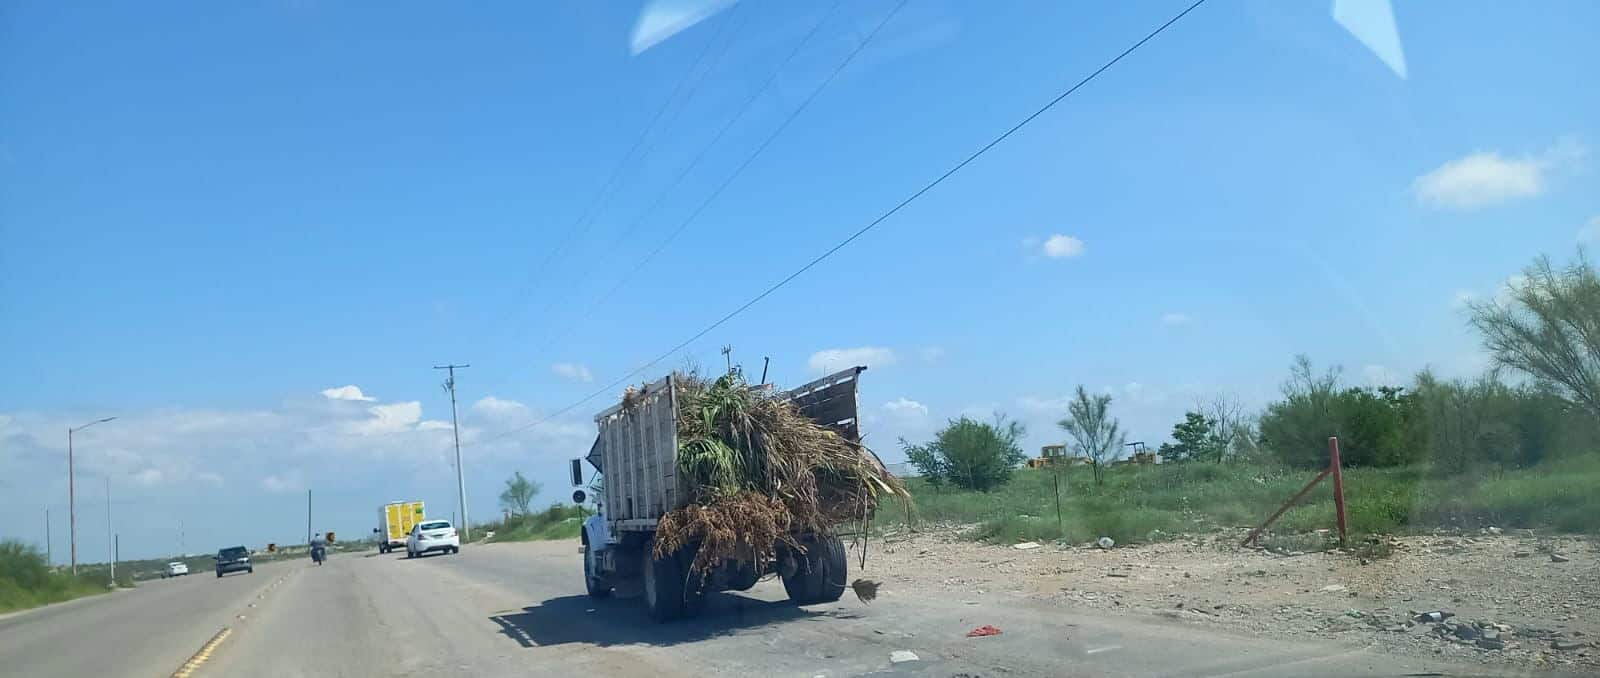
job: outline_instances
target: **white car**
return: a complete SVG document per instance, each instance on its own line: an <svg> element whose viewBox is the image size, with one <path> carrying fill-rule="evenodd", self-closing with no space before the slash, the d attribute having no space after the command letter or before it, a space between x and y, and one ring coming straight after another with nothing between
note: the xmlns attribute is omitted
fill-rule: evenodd
<svg viewBox="0 0 1600 678"><path fill-rule="evenodd" d="M458 554L460 546L459 538L455 529L449 521L439 520L426 520L415 525L407 538L406 549L408 558L418 557L430 552L439 551Z"/></svg>
<svg viewBox="0 0 1600 678"><path fill-rule="evenodd" d="M189 570L185 562L178 561L174 561L167 564L164 573L164 577L175 577L189 574Z"/></svg>

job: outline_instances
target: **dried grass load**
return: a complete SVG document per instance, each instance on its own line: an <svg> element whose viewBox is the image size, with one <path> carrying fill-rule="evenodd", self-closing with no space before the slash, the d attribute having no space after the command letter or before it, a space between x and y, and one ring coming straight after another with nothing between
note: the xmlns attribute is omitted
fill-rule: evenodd
<svg viewBox="0 0 1600 678"><path fill-rule="evenodd" d="M656 530L655 556L666 557L688 544L699 543L692 569L703 574L727 559L751 563L759 570L774 557L777 547L803 548L796 538L806 534L830 535L835 525L871 516L882 496L910 497L901 482L889 473L865 447L805 417L785 398L747 385L737 371L711 381L692 375L675 374L678 411L678 465L690 488L689 504L663 515Z"/></svg>

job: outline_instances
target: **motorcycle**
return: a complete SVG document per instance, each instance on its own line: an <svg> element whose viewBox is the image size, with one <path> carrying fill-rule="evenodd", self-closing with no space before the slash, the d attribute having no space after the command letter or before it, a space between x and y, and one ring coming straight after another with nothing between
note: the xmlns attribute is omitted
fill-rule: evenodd
<svg viewBox="0 0 1600 678"><path fill-rule="evenodd" d="M315 546L311 548L311 557L318 566L322 565L326 556L325 551L325 547L319 546Z"/></svg>

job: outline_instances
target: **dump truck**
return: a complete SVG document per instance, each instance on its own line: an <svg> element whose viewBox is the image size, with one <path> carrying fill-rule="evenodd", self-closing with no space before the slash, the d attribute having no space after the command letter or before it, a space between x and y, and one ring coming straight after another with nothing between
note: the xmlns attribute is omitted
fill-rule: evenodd
<svg viewBox="0 0 1600 678"><path fill-rule="evenodd" d="M409 501L389 502L380 507L378 527L374 529L378 542L380 553L386 553L399 549L405 549L408 536L415 524L425 519L424 502L420 501Z"/></svg>
<svg viewBox="0 0 1600 678"><path fill-rule="evenodd" d="M586 520L580 536L586 591L593 598L610 597L618 588L641 593L650 616L660 622L699 613L708 592L751 589L763 573L777 572L791 601L802 605L837 601L848 582L847 552L835 534L790 534L801 548L773 545L774 560L760 563L728 558L706 572L691 572L694 545L686 545L685 551L658 558L654 547L657 525L664 515L687 504L692 494L679 469L677 377L670 375L625 396L624 402L595 414L598 435L585 460L600 474L601 481L590 485L598 512ZM863 367L853 367L774 396L788 399L800 414L858 444L857 386ZM584 486L582 463L574 458L570 468L574 485ZM574 493L574 501L581 504L588 497L581 488ZM881 470L883 464L873 455L869 461Z"/></svg>

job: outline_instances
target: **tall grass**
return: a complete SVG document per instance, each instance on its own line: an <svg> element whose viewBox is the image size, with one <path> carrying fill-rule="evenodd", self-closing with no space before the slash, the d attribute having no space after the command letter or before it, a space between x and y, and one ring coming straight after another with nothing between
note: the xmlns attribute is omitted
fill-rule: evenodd
<svg viewBox="0 0 1600 678"><path fill-rule="evenodd" d="M510 516L501 520L484 523L474 526L474 534L486 534L490 531L494 531L494 542L569 539L576 539L580 533L582 521L591 513L580 506L555 504L542 511Z"/></svg>
<svg viewBox="0 0 1600 678"><path fill-rule="evenodd" d="M81 566L78 576L51 568L36 547L13 540L0 541L0 613L24 609L107 591L106 572L97 573Z"/></svg>
<svg viewBox="0 0 1600 678"><path fill-rule="evenodd" d="M1108 468L1104 485L1096 486L1087 467L1070 467L1061 471L1061 522L1057 522L1052 470L1019 469L1010 484L988 493L936 488L914 478L908 482L916 504L915 520L980 524L973 537L997 542L1062 539L1076 544L1106 535L1122 543L1160 539L1164 535L1209 531L1221 528L1254 526L1302 488L1315 473L1257 465L1187 463ZM1422 466L1379 469L1351 469L1344 472L1348 524L1355 534L1396 533L1444 527L1538 528L1577 533L1600 533L1600 455L1586 455L1520 470L1474 469L1447 475ZM1334 525L1331 483L1324 481L1272 528L1279 532L1305 532ZM880 511L879 521L899 523L905 520L898 510Z"/></svg>

